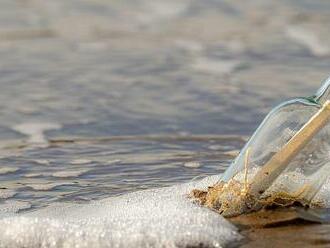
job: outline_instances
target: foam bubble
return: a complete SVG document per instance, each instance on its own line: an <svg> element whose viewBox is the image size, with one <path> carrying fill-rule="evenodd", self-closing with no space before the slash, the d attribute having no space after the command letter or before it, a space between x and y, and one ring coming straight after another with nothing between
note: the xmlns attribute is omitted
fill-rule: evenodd
<svg viewBox="0 0 330 248"><path fill-rule="evenodd" d="M21 210L27 209L31 208L31 204L27 202L12 200L8 200L3 202L0 204L0 216L6 214L10 214L19 212Z"/></svg>
<svg viewBox="0 0 330 248"><path fill-rule="evenodd" d="M240 235L235 227L218 214L210 210L196 205L186 195L194 188L205 188L217 181L220 177L210 177L201 181L172 187L137 192L114 198L110 198L86 204L56 204L40 210L0 219L0 247L159 247L198 246L202 244L207 247L219 247L241 239Z"/></svg>

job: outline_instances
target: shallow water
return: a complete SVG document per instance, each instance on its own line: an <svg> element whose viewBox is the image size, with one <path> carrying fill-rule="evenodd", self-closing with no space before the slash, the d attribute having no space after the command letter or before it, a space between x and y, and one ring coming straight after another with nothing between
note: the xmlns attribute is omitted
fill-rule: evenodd
<svg viewBox="0 0 330 248"><path fill-rule="evenodd" d="M288 98L312 94L329 72L330 52L329 11L330 5L322 1L243 1L207 0L202 2L193 0L171 1L126 0L122 1L75 1L3 0L0 5L0 179L1 183L0 198L23 202L21 211L27 211L60 202L84 202L143 189L168 186L207 175L218 174L224 171L267 112L276 104Z"/></svg>
<svg viewBox="0 0 330 248"><path fill-rule="evenodd" d="M113 138L93 139L80 139L52 140L50 144L44 147L12 143L9 147L4 148L7 154L1 158L2 167L0 171L1 186L0 197L30 202L34 208L60 201L80 201L84 202L92 200L139 190L172 185L178 182L187 181L222 172L230 162L237 151L232 148L239 147L245 142L241 137L216 136L212 137L204 136L175 137L167 136L141 136L117 136ZM12 191L15 195L7 194Z"/></svg>

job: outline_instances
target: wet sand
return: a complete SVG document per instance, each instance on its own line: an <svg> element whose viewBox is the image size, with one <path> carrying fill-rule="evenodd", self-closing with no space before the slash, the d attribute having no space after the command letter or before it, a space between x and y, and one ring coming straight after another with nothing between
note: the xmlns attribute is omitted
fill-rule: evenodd
<svg viewBox="0 0 330 248"><path fill-rule="evenodd" d="M291 225L279 227L271 228L255 229L241 232L247 237L246 243L239 246L241 247L292 247L329 247L330 243L329 235L330 227L329 225L311 224L304 223L299 225Z"/></svg>

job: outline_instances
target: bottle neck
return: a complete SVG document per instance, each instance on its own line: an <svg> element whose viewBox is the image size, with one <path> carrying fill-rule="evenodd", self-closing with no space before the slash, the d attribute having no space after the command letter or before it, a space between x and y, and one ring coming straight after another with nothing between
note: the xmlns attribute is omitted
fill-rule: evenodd
<svg viewBox="0 0 330 248"><path fill-rule="evenodd" d="M327 78L317 92L313 97L314 100L320 104L324 104L326 100L330 100L330 77L328 78Z"/></svg>

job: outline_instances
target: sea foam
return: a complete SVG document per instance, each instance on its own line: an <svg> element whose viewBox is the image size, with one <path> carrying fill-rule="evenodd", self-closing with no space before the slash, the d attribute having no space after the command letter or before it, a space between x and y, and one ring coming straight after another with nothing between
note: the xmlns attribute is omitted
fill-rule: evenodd
<svg viewBox="0 0 330 248"><path fill-rule="evenodd" d="M219 180L219 176L214 176L198 181L171 187L142 191L96 201L86 204L68 204L58 203L49 207L31 212L16 214L9 212L1 214L0 221L0 247L131 247L180 247L193 246L220 247L238 241L242 238L235 227L218 214L194 203L187 196L190 191L195 188L203 189Z"/></svg>

